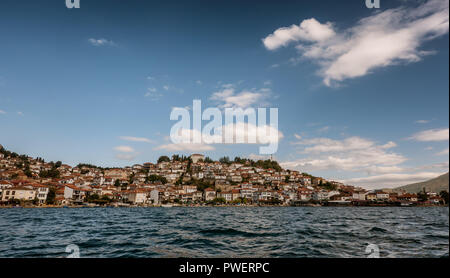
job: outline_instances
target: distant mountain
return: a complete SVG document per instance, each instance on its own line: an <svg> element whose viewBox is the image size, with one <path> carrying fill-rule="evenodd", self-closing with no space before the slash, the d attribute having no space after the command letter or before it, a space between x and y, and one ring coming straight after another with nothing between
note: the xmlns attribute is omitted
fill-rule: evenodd
<svg viewBox="0 0 450 278"><path fill-rule="evenodd" d="M399 187L394 189L395 192L401 191L405 191L409 193L416 193L423 190L424 187L427 191L437 192L438 193L444 190L449 191L449 173L440 176L433 179L428 180L428 181L411 184Z"/></svg>

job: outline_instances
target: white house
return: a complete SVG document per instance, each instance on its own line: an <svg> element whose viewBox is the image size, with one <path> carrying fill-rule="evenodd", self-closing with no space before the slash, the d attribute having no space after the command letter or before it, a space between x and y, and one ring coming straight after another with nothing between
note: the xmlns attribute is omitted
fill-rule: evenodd
<svg viewBox="0 0 450 278"><path fill-rule="evenodd" d="M363 201L366 200L366 192L362 191L357 191L353 192L352 196L353 200Z"/></svg>
<svg viewBox="0 0 450 278"><path fill-rule="evenodd" d="M5 190L2 195L2 201L7 201L12 199L23 200L31 201L35 199L36 195L36 191L32 189L24 187L12 187L5 189Z"/></svg>
<svg viewBox="0 0 450 278"><path fill-rule="evenodd" d="M150 192L150 199L154 205L159 204L160 200L159 199L159 194L160 194L159 190L158 190L155 189Z"/></svg>
<svg viewBox="0 0 450 278"><path fill-rule="evenodd" d="M46 202L47 196L49 192L49 187L47 186L42 185L38 184L33 184L32 187L36 192L36 197L38 200L39 204L43 204Z"/></svg>
<svg viewBox="0 0 450 278"><path fill-rule="evenodd" d="M216 197L216 192L215 190L211 188L207 188L206 190L205 188L204 195L205 201L210 201L215 199Z"/></svg>
<svg viewBox="0 0 450 278"><path fill-rule="evenodd" d="M125 193L122 195L125 200L127 200L132 203L137 204L142 204L146 203L147 199L147 194L145 191L141 190L136 190L132 191L129 191Z"/></svg>
<svg viewBox="0 0 450 278"><path fill-rule="evenodd" d="M193 163L196 163L200 161L200 160L204 160L205 156L204 158L204 155L198 154L193 154L189 157L191 158Z"/></svg>

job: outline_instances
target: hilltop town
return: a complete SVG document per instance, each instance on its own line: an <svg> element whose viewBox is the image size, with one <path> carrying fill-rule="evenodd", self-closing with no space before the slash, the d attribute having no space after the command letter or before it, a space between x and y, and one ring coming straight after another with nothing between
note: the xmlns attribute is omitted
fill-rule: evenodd
<svg viewBox="0 0 450 278"><path fill-rule="evenodd" d="M375 205L442 205L448 203L448 192L422 192L418 194L398 193L386 190L377 190L371 191L314 176L298 171L282 169L275 160L254 161L250 159L236 157L233 161L225 156L217 162L200 154L185 156L174 155L171 157L161 156L156 163L145 163L122 168L105 168L87 164L80 164L74 167L59 162L47 162L40 158L34 158L9 151L0 145L0 206L177 206L202 206L206 205L227 206L263 205L295 206L350 205L354 206Z"/></svg>

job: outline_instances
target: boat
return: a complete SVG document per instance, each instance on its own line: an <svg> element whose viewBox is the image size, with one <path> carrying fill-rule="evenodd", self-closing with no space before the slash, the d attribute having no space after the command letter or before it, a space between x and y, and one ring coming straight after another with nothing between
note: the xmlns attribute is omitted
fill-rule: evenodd
<svg viewBox="0 0 450 278"><path fill-rule="evenodd" d="M171 204L162 204L161 207L166 207L164 208L173 207L173 205Z"/></svg>

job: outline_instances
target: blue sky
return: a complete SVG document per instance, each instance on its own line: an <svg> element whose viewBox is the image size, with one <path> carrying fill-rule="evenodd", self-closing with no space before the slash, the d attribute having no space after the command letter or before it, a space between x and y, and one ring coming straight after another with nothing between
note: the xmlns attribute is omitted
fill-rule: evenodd
<svg viewBox="0 0 450 278"><path fill-rule="evenodd" d="M279 130L282 135L275 158L286 167L366 187L389 187L427 179L448 171L449 83L448 1L381 1L381 9L368 9L363 0L341 1L117 1L81 1L81 9L66 9L64 0L42 1L7 1L0 2L0 144L11 150L51 160L61 160L72 165L84 162L105 166L122 166L156 160L160 155L203 153L214 158L225 155L258 157L258 145L215 145L188 147L173 146L168 138L172 124L169 118L172 107L191 107L193 99L201 99L204 107L239 106L241 98L246 94L246 105L254 107L277 107L279 111ZM230 102L230 98L213 98L214 94L225 90L239 103Z"/></svg>

